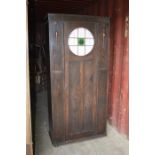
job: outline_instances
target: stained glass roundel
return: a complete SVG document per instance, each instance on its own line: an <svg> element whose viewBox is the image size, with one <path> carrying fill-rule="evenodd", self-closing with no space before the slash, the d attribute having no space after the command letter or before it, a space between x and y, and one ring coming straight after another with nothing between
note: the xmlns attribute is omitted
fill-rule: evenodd
<svg viewBox="0 0 155 155"><path fill-rule="evenodd" d="M92 50L94 46L94 38L92 34L88 29L81 27L74 29L70 34L68 40L68 44L71 51L73 53L78 56L84 56L90 53Z"/></svg>

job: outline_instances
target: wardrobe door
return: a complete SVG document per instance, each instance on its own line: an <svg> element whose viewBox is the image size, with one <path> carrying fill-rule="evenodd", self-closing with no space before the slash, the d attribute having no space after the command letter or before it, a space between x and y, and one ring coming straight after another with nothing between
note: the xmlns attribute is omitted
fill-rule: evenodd
<svg viewBox="0 0 155 155"><path fill-rule="evenodd" d="M98 95L103 95L107 92L101 92L104 88L107 82L104 78L105 76L103 72L99 70L100 64L99 66L100 58L100 54L103 42L99 41L100 37L99 31L99 27L100 23L92 22L71 21L64 23L64 37L65 69L65 80L64 78L65 90L64 92L65 100L64 102L66 111L65 115L66 129L66 140L70 140L89 136L97 134L99 130L103 130L101 132L103 135L105 131L104 125L105 127L106 113L106 106L105 108L102 98Z"/></svg>

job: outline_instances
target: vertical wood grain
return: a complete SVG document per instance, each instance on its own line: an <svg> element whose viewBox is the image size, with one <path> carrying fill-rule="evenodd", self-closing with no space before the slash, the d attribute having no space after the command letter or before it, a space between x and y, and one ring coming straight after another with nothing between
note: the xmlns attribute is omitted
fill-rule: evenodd
<svg viewBox="0 0 155 155"><path fill-rule="evenodd" d="M129 97L129 89L128 85L129 79L128 80L129 71L128 64L129 66L128 61L128 37L126 36L124 39L124 53L123 57L122 72L121 88L120 99L119 114L118 123L120 132L125 133L123 134L128 134L128 107L129 109L128 105L129 101L128 103ZM125 33L128 33L124 31L124 35L126 35ZM127 20L128 17L126 17L126 21ZM124 22L129 22L127 21ZM127 31L126 29L125 31Z"/></svg>
<svg viewBox="0 0 155 155"><path fill-rule="evenodd" d="M114 35L114 46L113 51L114 49L113 69L112 85L111 100L111 114L110 119L115 126L117 126L118 115L120 99L121 79L122 72L121 70L122 66L123 54L123 44L122 40L123 32L123 0L117 0L115 1L114 16L114 30L115 28Z"/></svg>
<svg viewBox="0 0 155 155"><path fill-rule="evenodd" d="M125 134L128 135L129 135L129 31L129 15L128 17L129 11L128 13L129 7L128 0L125 0L124 9L124 19L123 34L123 46L124 44L123 51L124 51L123 55L122 72L121 86L120 101L119 111L118 126L120 132Z"/></svg>
<svg viewBox="0 0 155 155"><path fill-rule="evenodd" d="M64 65L64 60L63 45L64 47L63 40L63 25L62 21L53 20L49 25L49 44L50 60L50 64L51 90L52 99L51 103L52 103L51 109L52 113L50 114L50 118L53 121L52 128L50 131L52 133L52 137L57 141L64 141L65 137L64 116L64 91L63 93L64 85L64 78L63 80L64 74L64 69L63 71Z"/></svg>
<svg viewBox="0 0 155 155"><path fill-rule="evenodd" d="M112 125L116 127L121 133L128 135L128 123L129 125L128 116L129 109L128 105L129 101L128 96L128 58L129 60L128 53L128 37L129 39L128 32L128 21L126 21L128 16L128 0L122 1L124 0L119 0L114 3L110 0L109 3L109 9L108 13L111 18L111 47L110 45L111 51L111 55L110 66L111 73L109 74L111 79L108 81L111 81L111 84L109 84L109 110L108 108L109 114L109 119Z"/></svg>

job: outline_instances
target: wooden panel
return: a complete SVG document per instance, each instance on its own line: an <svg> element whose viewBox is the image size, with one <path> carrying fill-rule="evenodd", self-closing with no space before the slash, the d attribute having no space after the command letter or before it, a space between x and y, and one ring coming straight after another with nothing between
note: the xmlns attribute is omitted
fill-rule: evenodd
<svg viewBox="0 0 155 155"><path fill-rule="evenodd" d="M36 20L40 20L41 21L47 13L70 13L75 14L76 12L76 15L79 11L88 6L95 3L97 1L91 0L66 0L68 1L60 0L38 0L33 3L35 3ZM30 0L30 2L32 2L34 1Z"/></svg>
<svg viewBox="0 0 155 155"><path fill-rule="evenodd" d="M96 83L95 76L95 71L92 66L94 66L94 62L92 61L87 61L89 62L84 62L84 75L83 79L84 81L83 88L84 86L83 91L84 102L83 109L84 112L83 116L84 114L83 118L84 116L83 125L84 131L90 131L95 129L95 122L94 118L95 119L93 115L94 109L93 110L94 101L94 97L97 97L94 95L96 92L96 88L95 83L96 85L95 81Z"/></svg>
<svg viewBox="0 0 155 155"><path fill-rule="evenodd" d="M107 12L108 10L107 11L108 7L108 1L106 0L100 0L96 1L93 1L95 2L87 7L83 7L83 9L81 10L79 10L81 14L87 15L102 16L103 17L104 16L108 16Z"/></svg>
<svg viewBox="0 0 155 155"><path fill-rule="evenodd" d="M98 88L98 104L104 104L108 103L106 102L107 96L107 71L105 70L106 71L100 70L99 69L99 73Z"/></svg>
<svg viewBox="0 0 155 155"><path fill-rule="evenodd" d="M128 115L129 111L128 113L129 106L128 108L129 101L128 103L129 97L129 71L128 54L128 32L125 32L127 31L128 31L128 17L126 17L125 22L126 24L125 29L127 29L123 32L127 34L124 34L124 53L123 57L122 72L121 88L120 101L120 105L118 122L119 128L120 131L125 134L128 134Z"/></svg>
<svg viewBox="0 0 155 155"><path fill-rule="evenodd" d="M51 104L53 105L48 107L51 108L50 119L52 119L52 127L50 124L51 129L50 130L52 138L56 139L55 140L55 144L58 141L64 141L65 137L64 117L64 106L63 102L64 97L63 92L64 87L63 76L64 61L63 54L63 25L61 21L58 21L56 20L49 24L49 41L50 61L50 70L51 84L51 88L52 102L49 104L53 103Z"/></svg>
<svg viewBox="0 0 155 155"><path fill-rule="evenodd" d="M108 1L110 0L100 0L98 1L99 9L99 14L97 15L102 16L109 16L107 15L108 5Z"/></svg>
<svg viewBox="0 0 155 155"><path fill-rule="evenodd" d="M82 94L81 81L80 77L81 67L79 62L70 62L69 69L69 134L74 134L80 132L82 128L81 119L80 120L81 115L81 111L82 97L81 99Z"/></svg>
<svg viewBox="0 0 155 155"><path fill-rule="evenodd" d="M107 19L105 19L105 21L104 25L100 25L99 28L99 37L98 35L99 39L99 42L101 45L99 52L99 68L108 69L109 57L109 40L110 42L109 37L109 20Z"/></svg>
<svg viewBox="0 0 155 155"><path fill-rule="evenodd" d="M110 64L111 68L109 74L111 78L109 82L109 89L109 118L112 125L116 126L117 129L122 133L128 135L128 123L129 125L128 118L128 89L128 28L124 25L126 25L125 17L128 16L128 5L129 1L128 0L122 1L122 0L117 2L117 1L110 0L109 3L109 16L111 16L111 45L111 54ZM113 67L113 73L111 70Z"/></svg>
<svg viewBox="0 0 155 155"><path fill-rule="evenodd" d="M114 31L114 53L113 70L112 88L111 101L112 102L111 109L111 118L110 118L115 126L117 126L118 116L119 107L120 99L120 91L121 79L121 75L122 69L121 71L123 56L123 46L122 42L123 28L122 30L123 22L123 0L119 1L116 1L115 6L116 7L114 11L114 19L115 17L114 24L114 29L117 29L117 31ZM117 11L118 10L120 11Z"/></svg>
<svg viewBox="0 0 155 155"><path fill-rule="evenodd" d="M98 70L98 102L97 111L98 115L97 120L97 129L98 133L104 133L106 130L106 124L107 112L106 114L107 106L107 101L108 93L107 95L108 89L107 90L108 82L108 70L109 52L109 19L107 18L104 19L104 24L99 26L99 42L101 46L98 55L99 59Z"/></svg>
<svg viewBox="0 0 155 155"><path fill-rule="evenodd" d="M123 40L124 46L124 57L123 55L122 75L121 93L120 100L120 105L122 105L122 107L120 107L121 111L120 109L119 126L120 132L121 132L129 136L129 1L127 0L125 0L124 7L124 42Z"/></svg>
<svg viewBox="0 0 155 155"><path fill-rule="evenodd" d="M49 34L50 36L48 37L53 38L50 41L50 48L52 60L51 63L51 67L52 67L51 69L56 71L64 69L63 68L63 55L62 51L63 53L62 47L63 49L63 40L62 42L63 34L63 23L60 21L57 21L53 22L53 23L49 25Z"/></svg>
<svg viewBox="0 0 155 155"><path fill-rule="evenodd" d="M98 99L97 114L98 114L97 117L98 115L97 119L97 123L98 133L104 133L106 129L105 130L106 125L106 121L107 115L106 111L107 109L106 110L107 100L107 70L103 71L104 70L99 70L98 89Z"/></svg>
<svg viewBox="0 0 155 155"><path fill-rule="evenodd" d="M127 135L129 134L129 127L128 129L129 124L129 120L128 116L129 112L129 105L128 107L129 101L129 59L128 61L129 57L129 32L128 34L129 28L129 15L128 17L129 11L128 13L129 8L128 5L129 5L127 0L126 0L124 4L124 20L123 25L124 23L123 30L124 28L123 33L124 31L123 39L124 49L123 47L124 52L123 56L122 73L121 87L120 100L120 106L118 122L120 132L121 132Z"/></svg>
<svg viewBox="0 0 155 155"><path fill-rule="evenodd" d="M69 63L69 90L69 104L68 119L69 121L68 132L70 139L78 138L79 137L83 137L83 135L89 135L96 130L96 103L96 80L95 69L95 65L94 61L90 60L88 61L81 62L75 61L76 62L72 61Z"/></svg>
<svg viewBox="0 0 155 155"><path fill-rule="evenodd" d="M54 74L53 72L52 79L52 110L53 126L53 132L52 136L56 139L59 140L63 140L64 138L64 116L63 95L63 87L62 72L55 72Z"/></svg>

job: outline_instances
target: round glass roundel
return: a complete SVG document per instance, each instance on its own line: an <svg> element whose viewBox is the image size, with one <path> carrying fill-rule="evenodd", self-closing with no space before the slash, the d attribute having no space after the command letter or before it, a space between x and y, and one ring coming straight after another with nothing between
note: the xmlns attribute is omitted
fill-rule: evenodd
<svg viewBox="0 0 155 155"><path fill-rule="evenodd" d="M94 46L94 38L92 34L88 29L81 27L74 29L70 34L68 40L68 44L71 51L73 53L78 56L84 56L90 53L92 50Z"/></svg>

